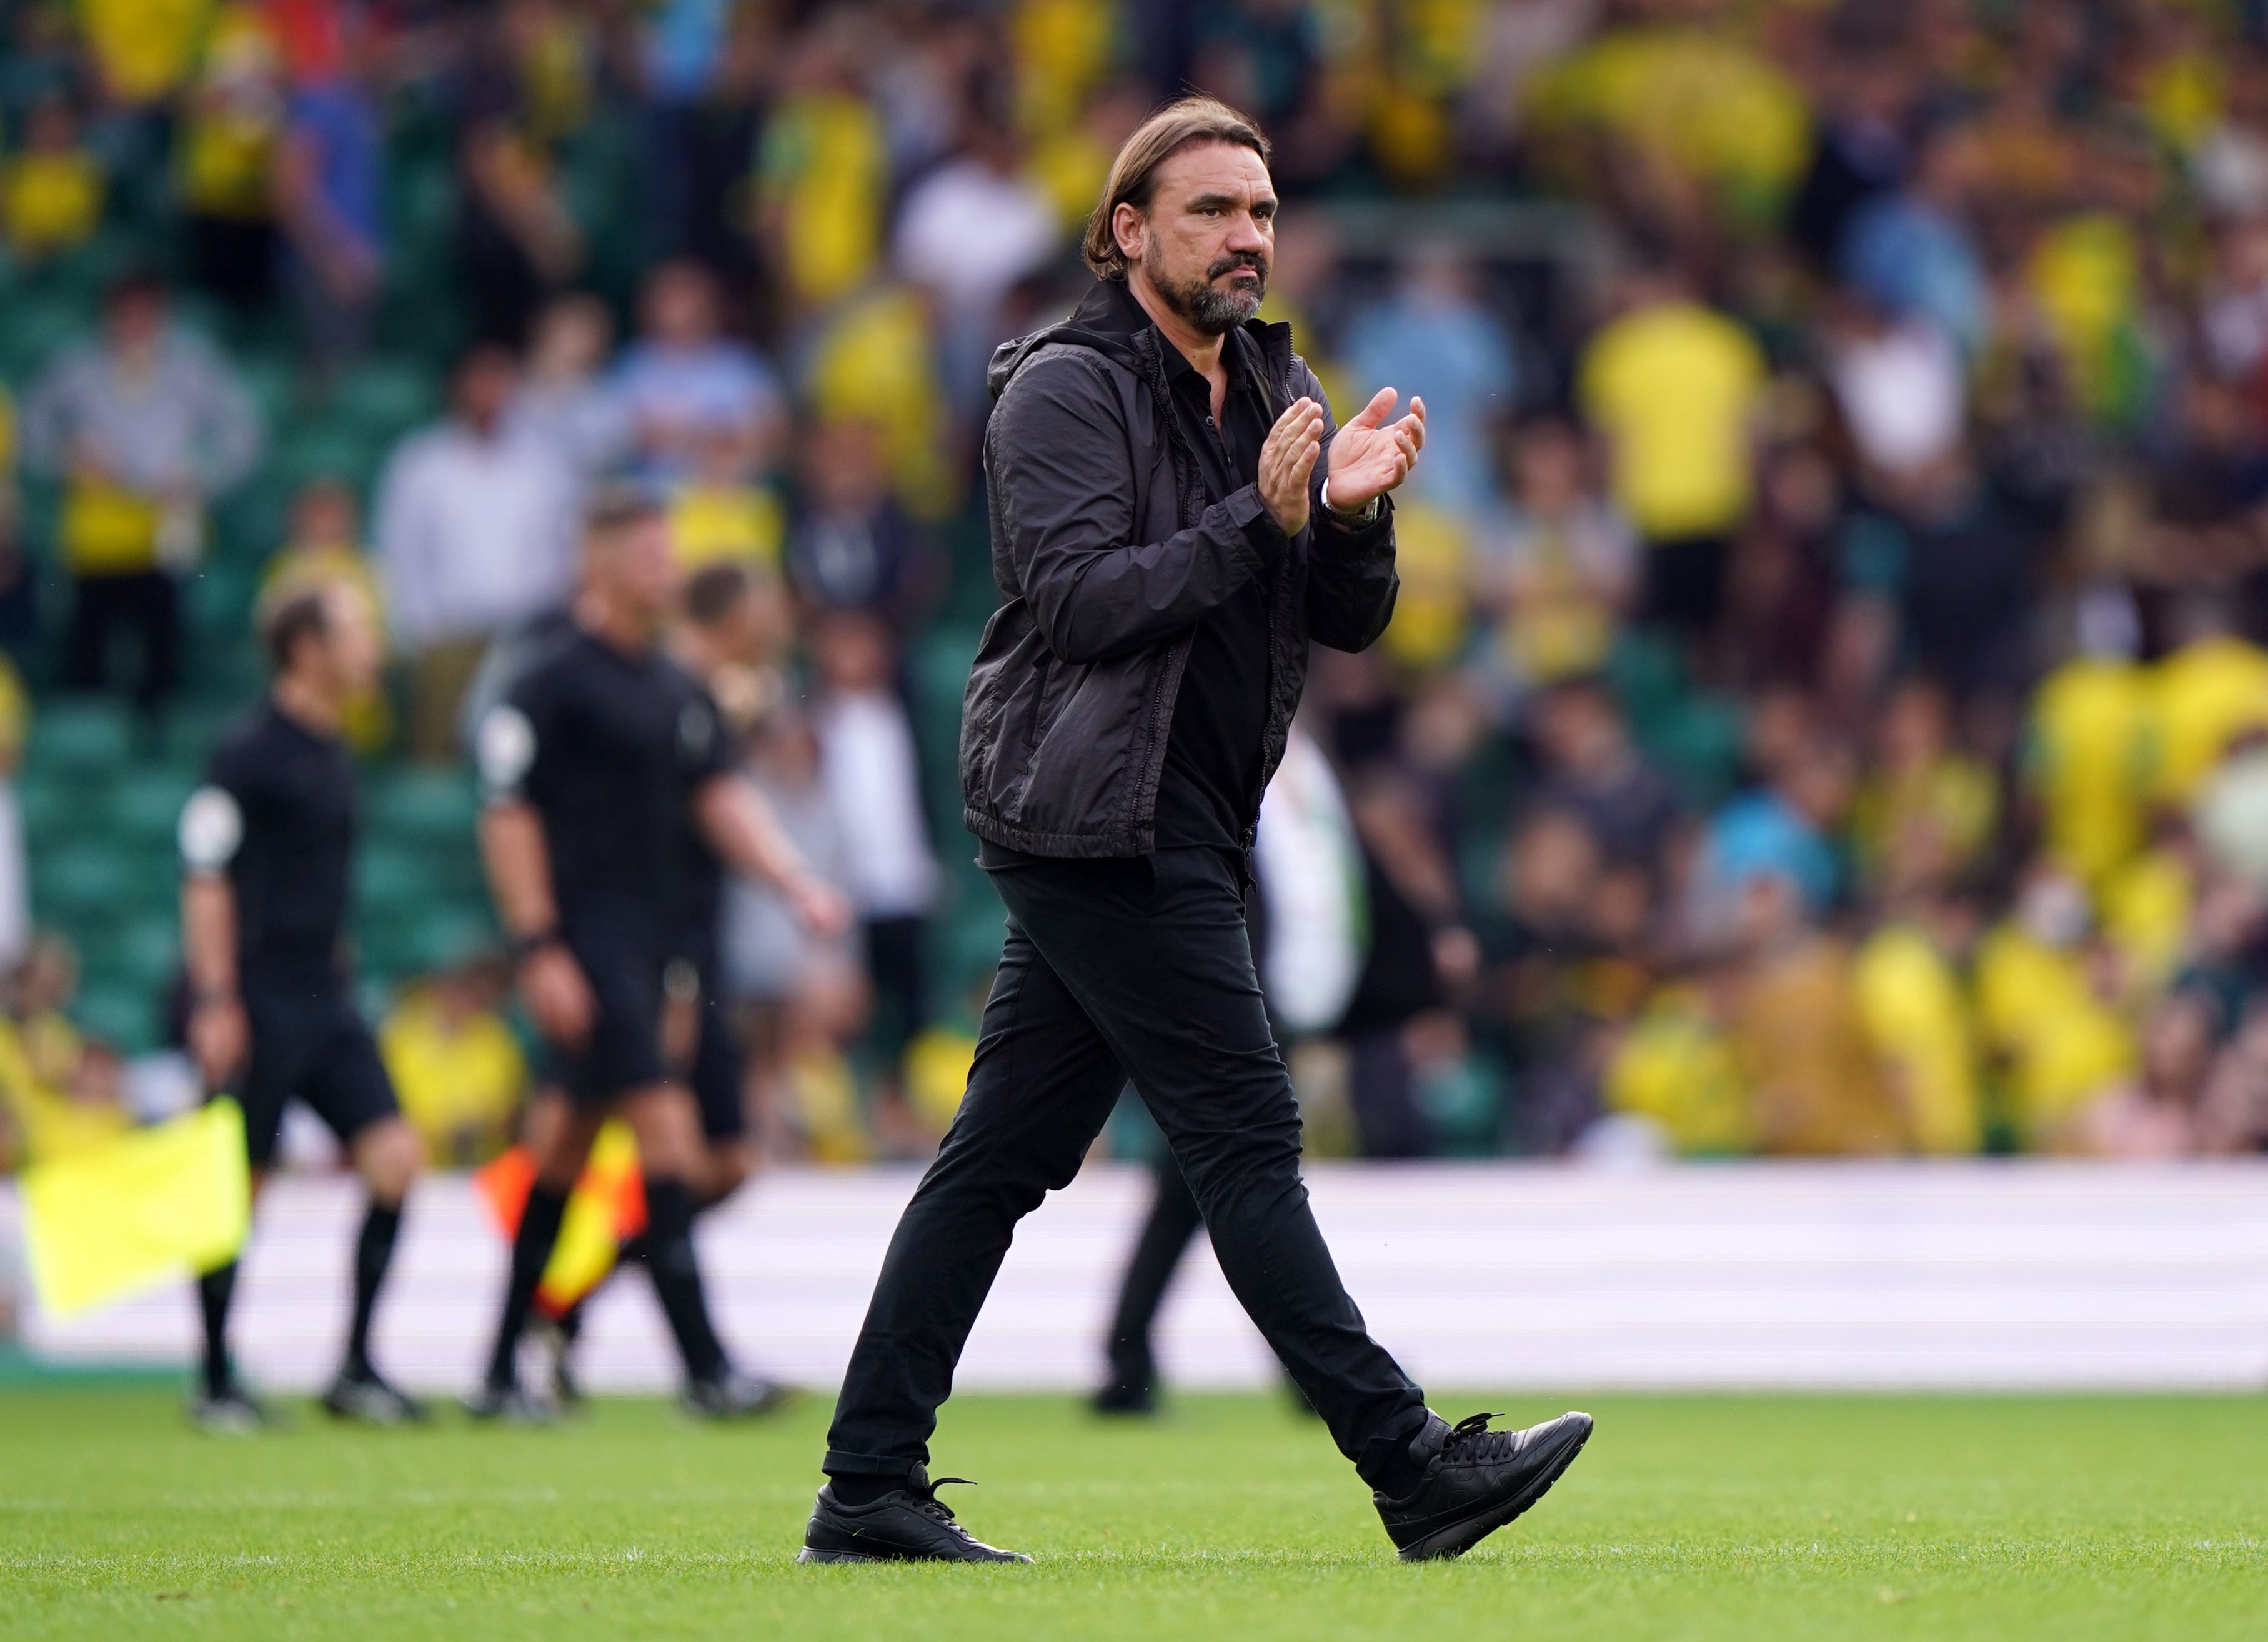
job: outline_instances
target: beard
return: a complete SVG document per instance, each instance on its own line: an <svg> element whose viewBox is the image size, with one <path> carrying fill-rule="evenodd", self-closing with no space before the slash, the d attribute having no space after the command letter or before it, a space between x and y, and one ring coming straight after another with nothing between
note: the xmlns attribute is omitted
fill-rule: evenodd
<svg viewBox="0 0 2268 1642"><path fill-rule="evenodd" d="M1254 318L1264 298L1269 269L1266 258L1253 253L1233 254L1213 261L1203 277L1177 283L1167 275L1159 248L1153 245L1144 261L1144 270L1152 286L1178 315L1204 335L1221 335ZM1239 267L1253 269L1258 277L1252 284L1224 290L1211 283Z"/></svg>

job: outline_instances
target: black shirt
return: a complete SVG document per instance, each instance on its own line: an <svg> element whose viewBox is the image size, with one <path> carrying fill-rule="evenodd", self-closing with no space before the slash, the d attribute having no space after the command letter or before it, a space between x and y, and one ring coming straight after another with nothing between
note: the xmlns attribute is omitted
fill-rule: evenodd
<svg viewBox="0 0 2268 1642"><path fill-rule="evenodd" d="M625 937L657 952L669 943L682 908L690 808L696 790L728 768L729 749L714 703L688 674L659 650L630 656L578 627L529 666L482 724L478 748L484 783L492 796L523 798L542 822L558 916L569 936Z"/></svg>
<svg viewBox="0 0 2268 1642"><path fill-rule="evenodd" d="M1259 806L1270 684L1270 611L1278 570L1272 557L1263 569L1198 622L1179 692L1160 783L1155 823L1156 847L1242 848ZM1255 344L1241 328L1226 335L1222 356L1229 380L1218 426L1211 411L1211 383L1162 334L1160 342L1178 429L1197 457L1209 504L1256 482L1258 458L1274 420L1257 377ZM1151 323L1131 292L1114 283L1118 318L1136 329Z"/></svg>
<svg viewBox="0 0 2268 1642"><path fill-rule="evenodd" d="M680 829L680 858L674 916L673 955L688 959L707 979L715 968L726 875L725 865L702 828L690 803L682 807ZM720 769L739 763L741 747L710 691L696 678L693 685L718 725Z"/></svg>
<svg viewBox="0 0 2268 1642"><path fill-rule="evenodd" d="M246 975L337 973L356 823L357 799L353 760L340 739L312 730L288 716L269 697L227 730L210 762L205 784L192 796L180 818L180 841L187 868L194 873L225 873L234 893L238 965Z"/></svg>

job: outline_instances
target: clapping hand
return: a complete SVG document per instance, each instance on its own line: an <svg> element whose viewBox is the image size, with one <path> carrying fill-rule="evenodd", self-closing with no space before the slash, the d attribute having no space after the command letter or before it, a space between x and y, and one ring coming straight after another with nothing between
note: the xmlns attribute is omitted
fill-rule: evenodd
<svg viewBox="0 0 2268 1642"><path fill-rule="evenodd" d="M1307 525L1309 509L1309 481L1320 450L1323 417L1322 408L1312 398L1301 397L1281 415L1269 433L1259 459L1257 484L1263 501L1275 523L1286 537L1295 535Z"/></svg>
<svg viewBox="0 0 2268 1642"><path fill-rule="evenodd" d="M1338 430L1332 442L1328 474L1329 504L1335 512L1353 513L1399 486L1413 468L1425 442L1425 411L1422 398L1412 396L1409 413L1389 423L1383 421L1397 401L1396 389L1382 387L1361 411Z"/></svg>

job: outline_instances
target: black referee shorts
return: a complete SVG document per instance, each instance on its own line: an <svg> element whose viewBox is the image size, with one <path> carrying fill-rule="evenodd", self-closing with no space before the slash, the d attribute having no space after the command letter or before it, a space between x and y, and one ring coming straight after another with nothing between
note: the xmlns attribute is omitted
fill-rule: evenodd
<svg viewBox="0 0 2268 1642"><path fill-rule="evenodd" d="M604 933L569 931L566 943L592 990L595 1009L590 1034L579 1049L552 1043L547 1053L551 1079L583 1108L604 1107L633 1091L665 1081L667 1076L660 1047L665 960L654 943Z"/></svg>
<svg viewBox="0 0 2268 1642"><path fill-rule="evenodd" d="M693 1059L686 1075L698 1108L704 1138L712 1142L736 1140L745 1135L747 1126L743 1095L743 1070L741 1057L711 974L703 974L697 1034Z"/></svg>
<svg viewBox="0 0 2268 1642"><path fill-rule="evenodd" d="M374 1039L343 982L334 975L306 977L261 976L247 972L241 987L251 1040L248 1067L238 1096L245 1114L248 1159L254 1168L265 1168L273 1159L286 1102L300 1100L347 1145L369 1124L398 1115L398 1102Z"/></svg>

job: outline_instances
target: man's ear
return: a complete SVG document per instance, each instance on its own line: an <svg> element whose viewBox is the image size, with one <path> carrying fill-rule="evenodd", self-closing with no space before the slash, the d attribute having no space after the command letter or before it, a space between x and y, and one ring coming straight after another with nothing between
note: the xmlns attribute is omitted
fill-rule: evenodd
<svg viewBox="0 0 2268 1642"><path fill-rule="evenodd" d="M1122 202L1113 210L1112 228L1114 241L1121 253L1130 261L1141 261L1146 232L1146 218L1143 212L1130 202Z"/></svg>

